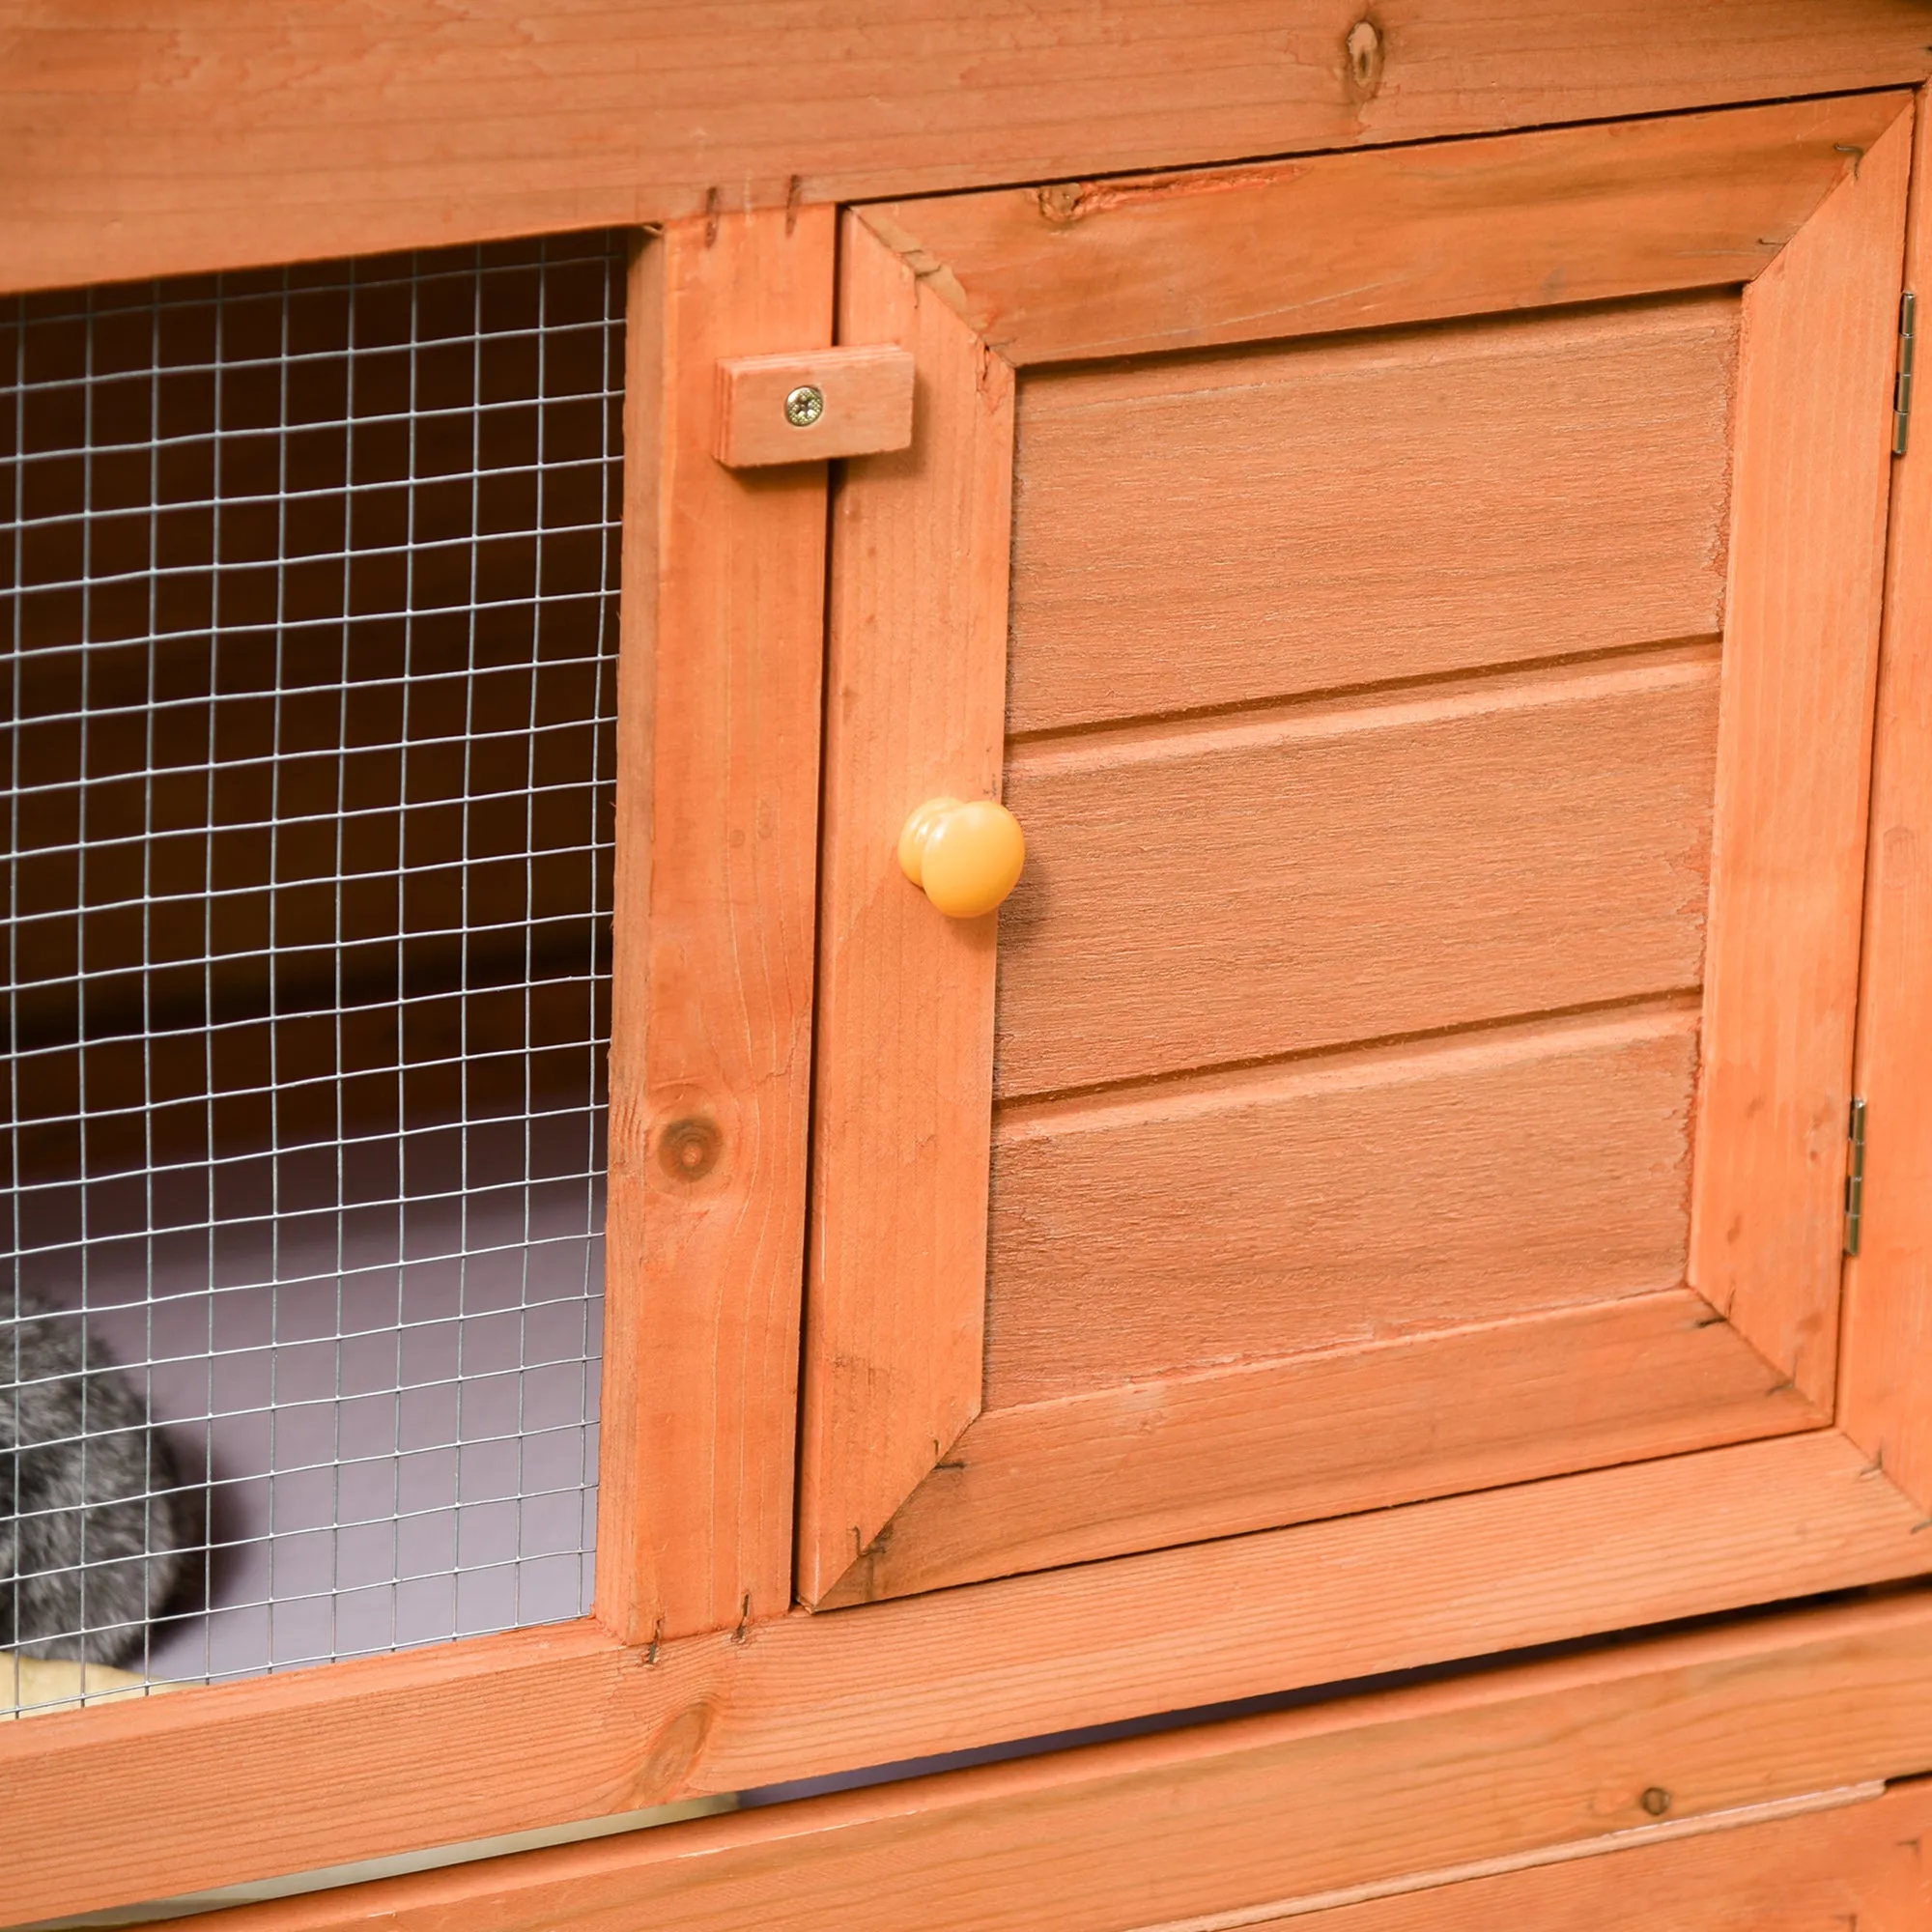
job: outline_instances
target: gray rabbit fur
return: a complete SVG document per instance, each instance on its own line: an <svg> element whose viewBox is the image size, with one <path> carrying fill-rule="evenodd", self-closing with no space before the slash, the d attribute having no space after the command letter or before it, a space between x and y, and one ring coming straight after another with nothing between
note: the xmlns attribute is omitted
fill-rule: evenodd
<svg viewBox="0 0 1932 1932"><path fill-rule="evenodd" d="M140 1650L146 1630L185 1579L195 1520L163 1439L150 1428L145 1405L130 1378L105 1358L76 1314L57 1310L17 1287L0 1286L0 1647L32 1657L114 1664Z"/></svg>

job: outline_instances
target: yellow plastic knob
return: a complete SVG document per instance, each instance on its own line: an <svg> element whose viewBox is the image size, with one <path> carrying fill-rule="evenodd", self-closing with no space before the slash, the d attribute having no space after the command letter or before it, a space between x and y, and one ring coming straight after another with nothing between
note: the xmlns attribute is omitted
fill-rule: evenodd
<svg viewBox="0 0 1932 1932"><path fill-rule="evenodd" d="M909 881L923 888L932 904L949 918L975 919L994 910L1006 899L1020 876L1025 857L1025 838L1015 817L997 802L986 799L965 802L944 796L923 802L906 818L898 842L898 860Z"/></svg>

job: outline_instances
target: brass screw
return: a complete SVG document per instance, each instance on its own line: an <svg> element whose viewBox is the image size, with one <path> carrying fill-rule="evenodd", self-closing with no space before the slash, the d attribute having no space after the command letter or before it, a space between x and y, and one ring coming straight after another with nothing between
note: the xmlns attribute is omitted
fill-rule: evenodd
<svg viewBox="0 0 1932 1932"><path fill-rule="evenodd" d="M1672 1802L1671 1793L1661 1787L1653 1786L1643 1790L1639 1802L1644 1811L1654 1817L1662 1817L1669 1809Z"/></svg>
<svg viewBox="0 0 1932 1932"><path fill-rule="evenodd" d="M787 422L793 427L802 428L810 427L824 414L825 401L822 391L816 386L805 384L792 389L785 398L784 412Z"/></svg>

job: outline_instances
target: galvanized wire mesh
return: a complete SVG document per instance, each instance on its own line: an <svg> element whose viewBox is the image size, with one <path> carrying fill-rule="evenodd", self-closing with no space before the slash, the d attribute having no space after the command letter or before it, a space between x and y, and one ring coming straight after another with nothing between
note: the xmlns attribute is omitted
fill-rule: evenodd
<svg viewBox="0 0 1932 1932"><path fill-rule="evenodd" d="M12 299L0 311L0 559L8 625L8 1097L0 1349L0 1647L206 1681L577 1614L588 1605L593 1543L619 500L623 262L619 239L601 235Z"/></svg>

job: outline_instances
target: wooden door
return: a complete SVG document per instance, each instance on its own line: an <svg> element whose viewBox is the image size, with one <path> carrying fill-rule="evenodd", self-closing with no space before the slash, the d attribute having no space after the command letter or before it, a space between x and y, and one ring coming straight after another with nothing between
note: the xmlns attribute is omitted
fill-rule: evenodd
<svg viewBox="0 0 1932 1932"><path fill-rule="evenodd" d="M911 348L919 372L913 446L851 464L835 497L800 1569L805 1601L830 1606L1827 1426L1833 1420L1869 737L1884 551L1912 103L1886 94L1182 175L960 195L849 211L841 237L838 339ZM1028 868L1001 914L949 921L900 874L895 842L911 809L937 795L1003 797L1027 831Z"/></svg>

